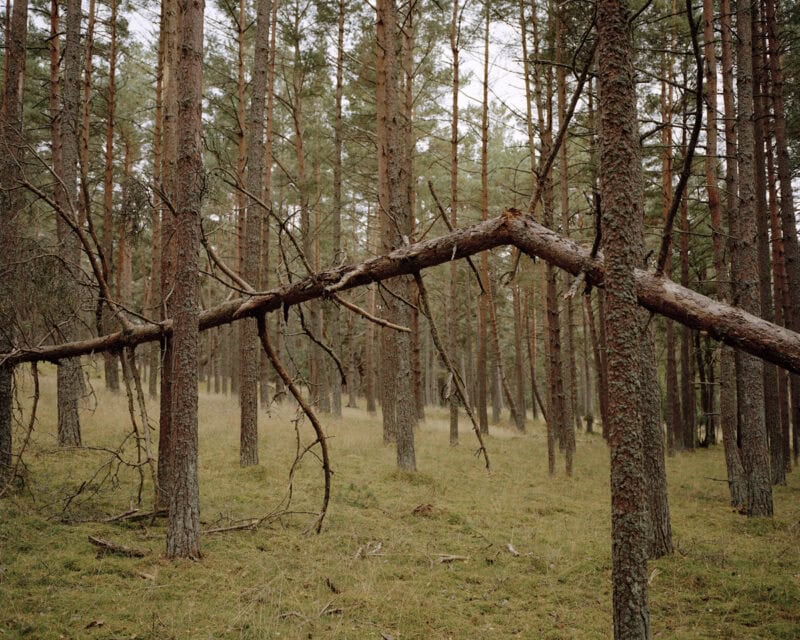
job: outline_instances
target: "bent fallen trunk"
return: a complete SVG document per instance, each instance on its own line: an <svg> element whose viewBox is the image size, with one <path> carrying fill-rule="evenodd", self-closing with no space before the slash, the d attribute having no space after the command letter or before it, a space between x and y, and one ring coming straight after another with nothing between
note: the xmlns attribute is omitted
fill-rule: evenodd
<svg viewBox="0 0 800 640"><path fill-rule="evenodd" d="M499 246L514 245L529 256L543 259L574 275L584 274L585 281L594 286L603 286L604 266L602 253L592 260L589 249L546 228L514 210L508 210L500 216L437 238L405 246L385 255L354 264L318 273L292 284L249 297L230 300L202 313L198 322L201 331L322 297L334 292L350 289L401 275L409 274L456 259L461 259ZM716 339L796 373L800 373L800 335L739 309L714 300L663 277L641 270L636 270L636 286L639 303L647 309L704 332ZM86 340L42 347L18 349L0 356L0 364L11 366L25 362L42 361L56 362L62 359L150 342L172 333L172 320L143 325L133 329Z"/></svg>

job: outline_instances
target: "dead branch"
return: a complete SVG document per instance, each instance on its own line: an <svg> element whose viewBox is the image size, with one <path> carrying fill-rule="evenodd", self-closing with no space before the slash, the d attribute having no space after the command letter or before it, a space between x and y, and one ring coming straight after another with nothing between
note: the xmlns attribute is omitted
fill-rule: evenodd
<svg viewBox="0 0 800 640"><path fill-rule="evenodd" d="M136 361L134 348L130 347L127 350L127 358L130 368L131 376L134 382L141 420L143 426L145 447L146 461L150 468L154 491L153 497L154 503L153 509L157 511L157 501L159 493L159 487L157 469L153 455L150 437L150 426L147 414L145 398L141 382L141 378ZM125 352L123 352L123 361L126 357Z"/></svg>
<svg viewBox="0 0 800 640"><path fill-rule="evenodd" d="M686 9L690 30L693 55L695 59L696 65L695 118L688 147L686 151L680 176L666 220L655 272L657 276L663 274L671 245L674 221L681 203L692 169L692 163L699 137L702 124L704 97L704 65L698 41L698 25L694 18L691 0L686 0Z"/></svg>
<svg viewBox="0 0 800 640"><path fill-rule="evenodd" d="M230 300L201 313L198 328L205 330L248 317L253 317L323 296L328 285L339 282L348 274L355 273L347 282L347 289L402 275L410 275L417 271L503 245L514 245L531 257L539 257L574 275L585 269L587 285L602 286L605 274L604 260L600 252L593 260L588 249L535 222L530 216L523 216L509 210L500 216L434 239L409 245L360 263L328 270L251 298ZM638 268L635 272L638 302L644 308L706 333L716 339L796 373L800 373L800 334L708 297ZM37 361L52 361L154 341L172 334L172 320L137 326L132 330L80 341L49 346L16 349L0 356L0 363L9 365Z"/></svg>
<svg viewBox="0 0 800 640"><path fill-rule="evenodd" d="M121 555L127 557L139 558L147 556L148 551L130 547L101 538L89 534L88 539L91 544L100 548L98 555L112 554Z"/></svg>
<svg viewBox="0 0 800 640"><path fill-rule="evenodd" d="M281 362L274 350L269 339L264 314L257 317L258 332L264 351L274 368L294 397L311 423L318 440L310 446L318 443L320 446L324 476L324 494L321 508L313 527L317 534L321 533L322 524L326 514L330 497L332 470L331 470L326 437L321 425L312 408L308 405Z"/></svg>
<svg viewBox="0 0 800 640"><path fill-rule="evenodd" d="M422 277L418 272L414 276L416 282L423 313L427 317L432 338L439 353L455 383L456 391L471 421L474 431L479 443L478 453L483 455L486 469L490 471L490 462L487 450L481 434L478 422L467 399L465 389L460 375L445 349L431 312L426 289Z"/></svg>
<svg viewBox="0 0 800 640"><path fill-rule="evenodd" d="M440 216L450 232L455 231L442 206L434 189L432 180L428 180L428 184L429 190L437 207ZM467 257L466 259L476 279L482 294L486 293L482 279L478 270L471 258Z"/></svg>

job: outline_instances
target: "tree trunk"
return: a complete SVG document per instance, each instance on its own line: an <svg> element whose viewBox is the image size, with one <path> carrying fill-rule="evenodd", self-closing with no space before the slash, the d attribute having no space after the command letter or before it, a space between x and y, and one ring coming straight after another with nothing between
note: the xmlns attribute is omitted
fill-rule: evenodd
<svg viewBox="0 0 800 640"><path fill-rule="evenodd" d="M269 56L271 0L259 0L257 5L255 47L251 85L251 99L247 125L247 153L246 186L249 193L257 195L263 202L264 190L264 124ZM241 377L240 390L240 466L258 465L258 391L260 358L256 323L252 321L243 322L240 338ZM248 198L245 212L245 234L243 244L244 280L256 288L260 288L261 261L263 257L261 242L265 213L256 198Z"/></svg>
<svg viewBox="0 0 800 640"><path fill-rule="evenodd" d="M665 221L672 206L673 192L672 108L673 99L672 70L672 57L665 51L662 55L662 73L664 77L661 84L661 104L663 129L662 130L662 158L661 162L662 192L662 210ZM666 319L665 330L666 365L665 369L666 383L666 400L664 413L667 429L668 450L671 456L676 449L683 449L682 424L682 416L678 384L674 323ZM668 277L672 276L672 251L665 262L664 274Z"/></svg>
<svg viewBox="0 0 800 640"><path fill-rule="evenodd" d="M278 0L274 0L271 4L271 12L270 21L271 27L267 69L267 91L265 144L264 157L264 202L271 203L272 195L273 130L275 91L275 67L277 40L277 18ZM260 282L262 287L266 289L269 285L271 268L270 261L270 234L269 215L266 215L262 225L262 257L260 262L261 270ZM270 364L265 350L260 349L260 374L261 402L262 406L269 406L270 399L269 388L269 372L273 369ZM274 372L275 376L275 397L279 403L285 391L285 385L278 372ZM280 353L281 344L280 329L280 319L278 319L276 337L274 345L276 352Z"/></svg>
<svg viewBox="0 0 800 640"><path fill-rule="evenodd" d="M157 58L156 91L153 141L153 183L163 187L163 137L164 115L165 53L165 3L161 3L159 37ZM151 308L144 310L147 317L160 318L162 308L160 291L161 279L161 220L168 214L168 208L162 194L156 195L151 217L152 245L150 259L149 297ZM160 367L160 345L156 343L150 346L150 355L148 385L148 394L150 398L156 397L158 385L158 371Z"/></svg>
<svg viewBox="0 0 800 640"><path fill-rule="evenodd" d="M780 53L780 43L778 37L775 0L765 0L766 29L768 38L769 64L772 92L772 101L774 113L774 131L780 192L780 212L783 235L783 244L788 291L784 312L787 327L795 331L800 331L800 248L798 242L792 183L792 173L786 131L786 120L784 94L784 78ZM796 466L800 455L800 378L797 374L790 376L793 435L793 455Z"/></svg>
<svg viewBox="0 0 800 640"><path fill-rule="evenodd" d="M607 270L606 292L609 402L608 410L611 462L612 526L612 571L614 636L616 640L651 638L647 593L647 548L648 540L646 486L643 475L643 455L642 432L639 422L641 390L638 368L630 365L640 360L641 325L636 308L635 266L642 251L643 198L629 14L626 3L615 0L597 0L598 47L601 132L601 193L603 205L603 233Z"/></svg>
<svg viewBox="0 0 800 640"><path fill-rule="evenodd" d="M557 275L551 264L545 266L545 282L546 300L545 304L546 360L548 411L548 467L551 475L555 473L555 455L553 441L557 438L559 446L563 449L565 428L568 423L566 413L567 409L563 381L560 326L558 304ZM545 84L537 71L535 75L535 92L537 113L541 135L541 158L548 156L553 148L552 124L552 69L549 68ZM554 228L552 175L549 171L546 175L540 177L544 182L542 193L543 224L547 227ZM539 55L538 21L535 10L532 16L532 23L535 55ZM544 92L547 97L547 110L543 98ZM554 30L549 28L551 42Z"/></svg>
<svg viewBox="0 0 800 640"><path fill-rule="evenodd" d="M694 384L694 372L692 350L692 340L691 329L684 326L681 330L680 342L681 364L681 396L683 449L694 450L696 441L696 404ZM688 241L689 237L688 204L685 196L680 204L681 218L681 228L680 253L681 283L684 287L689 287L689 250ZM684 124L684 142L683 146L685 158L685 136L686 128Z"/></svg>
<svg viewBox="0 0 800 640"><path fill-rule="evenodd" d="M161 232L160 307L162 320L175 314L173 285L175 277L175 216L173 212L176 200L176 171L178 147L177 133L178 105L177 101L178 9L178 0L163 0L162 5L164 31L162 35L164 44L164 82L163 157L161 174L162 191L173 207L166 206L162 209ZM161 370L158 461L159 505L167 508L170 503L172 476L173 438L172 417L173 353L173 340L167 336L161 344ZM227 393L227 374L224 379Z"/></svg>
<svg viewBox="0 0 800 640"><path fill-rule="evenodd" d="M567 475L571 475L575 446L575 430L581 425L577 402L577 381L576 352L574 334L574 321L571 296L564 299L563 330L565 344L564 381L565 416L564 420L565 452L567 459ZM568 134L564 138L559 147L559 194L561 218L561 232L564 237L569 237L570 218L569 199ZM558 2L556 14L556 62L561 64L566 48L566 5ZM559 128L565 125L567 105L566 94L566 70L564 65L559 64L556 69L557 97Z"/></svg>
<svg viewBox="0 0 800 640"><path fill-rule="evenodd" d="M113 198L114 178L114 147L116 100L116 70L117 48L116 38L117 0L111 0L111 36L109 56L109 76L106 101L107 105L104 176L103 211L103 251L107 268L103 276L108 284L112 279L111 269L114 262L113 256L114 248ZM119 355L112 352L103 353L106 390L118 392L120 387L118 369ZM113 314L108 302L104 301L102 312L103 333L110 333L115 325ZM88 141L87 143L87 162L88 160Z"/></svg>
<svg viewBox="0 0 800 640"><path fill-rule="evenodd" d="M756 245L757 230L755 216L754 154L755 150L753 116L752 5L743 2L736 5L737 55L737 90L738 104L737 123L738 135L737 158L739 174L739 204L734 234L734 250L732 261L737 265L736 274L738 282L738 304L745 310L757 315L761 312L758 296L758 261ZM764 420L763 362L748 354L741 354L739 373L741 420L742 457L747 483L747 512L749 516L771 516L773 511L766 426Z"/></svg>
<svg viewBox="0 0 800 640"><path fill-rule="evenodd" d="M736 119L733 92L733 40L732 36L730 0L721 0L720 14L721 26L724 113L725 137L726 173L725 177L727 233L719 226L713 235L715 260L715 268L717 275L717 297L723 302L734 303L733 287L734 275L732 265L728 265L730 247L725 246L724 237L733 235L733 222L736 216L738 185L736 158ZM720 411L729 487L732 507L743 508L746 503L746 482L737 440L739 418L737 404L735 362L734 350L722 347L720 362Z"/></svg>
<svg viewBox="0 0 800 640"><path fill-rule="evenodd" d="M704 95L706 106L706 153L704 162L711 223L713 256L716 281L716 293L719 300L728 300L728 270L725 261L725 245L719 188L717 141L717 95L718 91L716 51L714 27L714 0L703 0L703 22L705 69ZM724 402L728 408L735 406L735 400L730 397L733 392L732 381L728 379L720 389L720 410ZM722 422L734 423L735 416L721 414L720 418ZM729 358L730 354L723 353L721 359Z"/></svg>
<svg viewBox="0 0 800 640"><path fill-rule="evenodd" d="M198 351L200 212L204 186L201 138L202 114L203 0L181 0L177 94L178 100L178 141L175 242L176 250L174 304L172 425L173 431L173 467L167 536L167 556L171 558L199 558L200 552L199 488L198 483Z"/></svg>
<svg viewBox="0 0 800 640"><path fill-rule="evenodd" d="M28 2L15 1L13 7L13 13L7 16L9 23L6 38L6 73L0 113L0 209L3 219L0 229L0 273L4 274L0 282L0 350L7 352L13 348L16 322L15 304L22 275L16 264L19 222L17 218L24 205L18 186L21 180L20 169L22 159L23 101L27 48ZM0 365L0 488L12 480L13 414L13 366Z"/></svg>
<svg viewBox="0 0 800 640"><path fill-rule="evenodd" d="M78 195L77 171L78 167L80 131L79 123L81 51L80 33L82 14L80 0L69 0L67 4L67 15L65 29L64 64L61 121L61 145L63 160L63 171L61 175L69 211L77 211ZM79 359L69 359L59 364L57 378L58 412L58 438L60 446L81 446L81 438L78 405L83 376ZM79 267L81 252L78 236L59 218L57 225L59 232L60 256L66 265L65 281L64 285L67 308L77 308L80 294L77 281L80 271ZM77 338L77 327L74 317L61 327L61 331L66 341Z"/></svg>
<svg viewBox="0 0 800 640"><path fill-rule="evenodd" d="M775 298L775 318L776 324L786 325L786 319L785 310L788 305L789 296L784 256L784 245L779 210L772 139L768 136L767 164L768 178L771 248ZM779 400L781 411L781 433L782 457L784 464L784 474L791 469L790 427L791 423L789 403L789 376L785 370L778 369L778 382Z"/></svg>
<svg viewBox="0 0 800 640"><path fill-rule="evenodd" d="M340 264L342 257L341 235L342 201L342 164L343 142L342 137L343 121L342 106L343 84L344 32L346 5L345 0L338 0L338 17L335 104L334 139L332 241L333 264ZM342 325L340 310L338 305L332 305L330 309L328 325L331 338L331 347L337 354L342 352ZM332 413L334 417L342 417L342 386L340 376L334 374L331 381L332 401ZM355 383L348 380L348 390Z"/></svg>
<svg viewBox="0 0 800 640"><path fill-rule="evenodd" d="M396 9L394 0L380 0L377 5L377 51L376 80L378 112L378 159L381 236L383 253L399 247L412 236L413 226L407 181L410 177L410 157L403 147L402 115L398 96L399 76ZM413 396L410 335L384 328L382 332L383 405L384 437L395 437L397 450L397 464L400 469L411 471L416 469L413 428L416 422L416 407ZM389 320L407 327L411 325L411 315L408 306L397 299L412 300L410 277L401 277L386 285L392 292L382 295Z"/></svg>
<svg viewBox="0 0 800 640"><path fill-rule="evenodd" d="M488 434L488 392L489 374L487 358L488 354L488 299L486 294L482 293L479 298L477 337L478 345L476 367L477 395L477 405L479 421L479 429L482 434ZM483 220L488 219L488 87L490 2L487 1L484 8L485 14L484 40L482 117L481 124L481 215ZM489 279L488 253L481 254L480 275L484 289Z"/></svg>
<svg viewBox="0 0 800 640"><path fill-rule="evenodd" d="M766 65L763 34L759 28L758 6L754 5L752 12L753 52L754 117L753 124L754 138L755 206L759 279L759 299L761 310L761 317L771 322L776 322L772 294L772 268L770 255L769 218L767 195L764 120L767 116L766 87L764 80L764 72ZM765 411L764 417L767 431L770 456L770 476L772 484L785 484L785 465L782 458L783 450L781 440L782 433L777 368L770 364L763 364L763 380Z"/></svg>
<svg viewBox="0 0 800 640"><path fill-rule="evenodd" d="M449 34L451 51L453 59L452 94L452 109L450 155L450 225L453 229L458 228L458 153L459 93L460 89L459 66L459 49L460 29L459 4L458 0L454 0ZM457 308L458 300L457 296L458 266L453 260L450 265L450 276L447 307L447 350L453 359L458 352L457 321L458 313ZM449 441L451 446L457 445L459 438L459 418L458 397L455 391L455 380L450 390L449 403Z"/></svg>

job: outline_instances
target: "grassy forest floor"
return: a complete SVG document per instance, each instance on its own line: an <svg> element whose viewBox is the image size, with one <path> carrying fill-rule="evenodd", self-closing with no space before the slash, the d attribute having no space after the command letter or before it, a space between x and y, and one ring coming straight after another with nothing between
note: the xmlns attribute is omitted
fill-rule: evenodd
<svg viewBox="0 0 800 640"><path fill-rule="evenodd" d="M326 420L334 471L333 496L322 535L305 534L314 516L299 513L267 521L254 531L233 531L204 536L202 562L164 561L165 521L102 523L136 505L138 474L123 467L117 477L101 482L106 470L94 473L110 456L103 451L55 451L55 370L43 367L39 421L26 459L29 469L27 488L0 503L0 638L208 639L237 638L465 639L478 638L607 638L611 636L609 475L607 449L600 435L579 434L574 478L548 476L543 425L529 423L527 435L496 427L487 441L494 471L486 473L464 418L460 447L449 447L446 411L432 408L417 434L418 474L397 473L393 448L383 446L379 419L349 408L341 421ZM774 520L748 520L729 509L722 446L667 459L675 554L650 564L651 619L654 638L800 638L800 473L791 473L788 485L776 488ZM261 466L241 469L238 460L238 408L234 398L202 394L200 429L201 514L205 529L271 513L284 495L296 443L289 406L261 419ZM106 394L97 380L97 409L83 412L84 444L115 448L130 429L126 397ZM307 456L295 478L292 511L316 512L322 496L322 473L316 458ZM148 551L144 558L98 557L89 534ZM142 509L150 509L151 491L147 481ZM300 426L303 442L311 440L310 426ZM25 404L31 388L29 379L19 396ZM135 457L134 445L127 443L125 458ZM82 493L65 504L85 481Z"/></svg>

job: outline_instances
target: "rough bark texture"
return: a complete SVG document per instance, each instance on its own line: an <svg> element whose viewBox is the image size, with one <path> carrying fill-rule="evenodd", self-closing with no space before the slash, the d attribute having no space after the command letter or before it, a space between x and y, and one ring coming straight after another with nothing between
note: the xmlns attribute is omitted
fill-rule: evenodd
<svg viewBox="0 0 800 640"><path fill-rule="evenodd" d="M247 191L258 196L263 202L264 180L264 124L269 56L269 24L272 0L259 0L257 5L255 47L251 88L252 93L248 117L247 164L246 183ZM241 376L240 389L240 466L258 465L258 399L259 367L258 331L255 320L248 320L243 324L240 336ZM255 287L259 287L262 228L266 215L258 201L248 197L245 224L243 274L245 281Z"/></svg>
<svg viewBox="0 0 800 640"><path fill-rule="evenodd" d="M172 395L173 467L167 538L167 557L199 558L200 554L198 463L198 351L200 214L203 186L202 142L201 137L203 34L203 0L181 0L177 95L178 99L178 164L176 198L176 224L175 310L173 332L173 391Z"/></svg>
<svg viewBox="0 0 800 640"><path fill-rule="evenodd" d="M61 176L70 213L77 211L78 195L77 175L80 133L79 125L81 53L80 31L82 14L80 0L68 0L65 30L64 63L61 122L61 145L63 157L63 171ZM81 445L81 437L78 407L82 372L79 359L68 359L59 364L57 376L58 418L58 439L61 446L72 447ZM76 235L62 220L57 223L60 245L59 252L67 271L63 285L68 306L75 307L79 293L77 279L81 254L79 241ZM76 320L72 319L61 328L65 340L73 340L77 338Z"/></svg>
<svg viewBox="0 0 800 640"><path fill-rule="evenodd" d="M17 218L23 205L18 184L21 178L19 168L22 155L21 136L23 122L22 103L25 75L28 9L27 2L15 1L11 13L6 47L6 75L2 99L0 127L0 271L4 275L0 279L0 350L9 351L14 341L15 312L14 305L20 273L16 267L17 232L19 225ZM0 487L4 487L13 472L12 457L13 433L13 367L0 365Z"/></svg>
<svg viewBox="0 0 800 640"><path fill-rule="evenodd" d="M163 75L164 89L163 137L162 144L163 152L161 177L162 193L172 206L163 207L160 229L161 260L160 273L160 316L162 321L173 316L175 253L175 217L172 210L176 207L175 194L177 151L177 47L178 9L177 0L164 0L162 4L163 17L164 67ZM173 342L167 335L161 344L161 363L158 462L159 504L167 508L170 502L172 458L172 388Z"/></svg>
<svg viewBox="0 0 800 640"><path fill-rule="evenodd" d="M641 319L645 327L641 340L640 361L642 390L640 404L643 444L643 458L651 534L648 553L650 559L656 559L672 553L673 548L665 462L665 444L662 429L660 404L661 396L658 381L655 335L647 313L640 313Z"/></svg>
<svg viewBox="0 0 800 640"><path fill-rule="evenodd" d="M738 136L737 159L739 167L739 205L735 230L733 262L737 267L737 302L744 309L757 315L761 312L758 290L759 275L756 242L757 232L755 207L753 97L752 16L752 4L740 1L737 5L737 83L738 111L737 118ZM771 516L773 510L766 427L764 417L763 362L749 354L741 354L738 374L741 393L739 397L742 458L747 484L747 513L751 516Z"/></svg>
<svg viewBox="0 0 800 640"><path fill-rule="evenodd" d="M377 5L377 20L378 128L379 182L382 186L380 197L381 240L383 253L398 248L409 242L412 235L413 222L407 182L410 178L410 158L404 150L403 139L403 125L398 93L399 76L396 7L393 0L381 0ZM411 340L409 334L382 328L384 436L395 438L397 449L397 461L399 469L416 470L413 429L416 423L416 405L413 394L411 355ZM411 326L411 311L405 302L412 299L411 279L404 276L387 285L391 291L382 294L388 319L403 326Z"/></svg>
<svg viewBox="0 0 800 640"><path fill-rule="evenodd" d="M641 388L638 369L630 364L639 361L639 346L641 326L636 309L636 286L634 270L641 251L641 236L636 231L643 222L643 200L631 41L627 3L619 0L599 0L597 4L598 56L600 72L601 164L601 193L603 205L603 234L606 250L606 297L608 356L608 402L609 438L611 461L613 614L615 639L642 639L651 637L647 596L647 550L648 538L646 488L643 476L643 451L639 401Z"/></svg>

